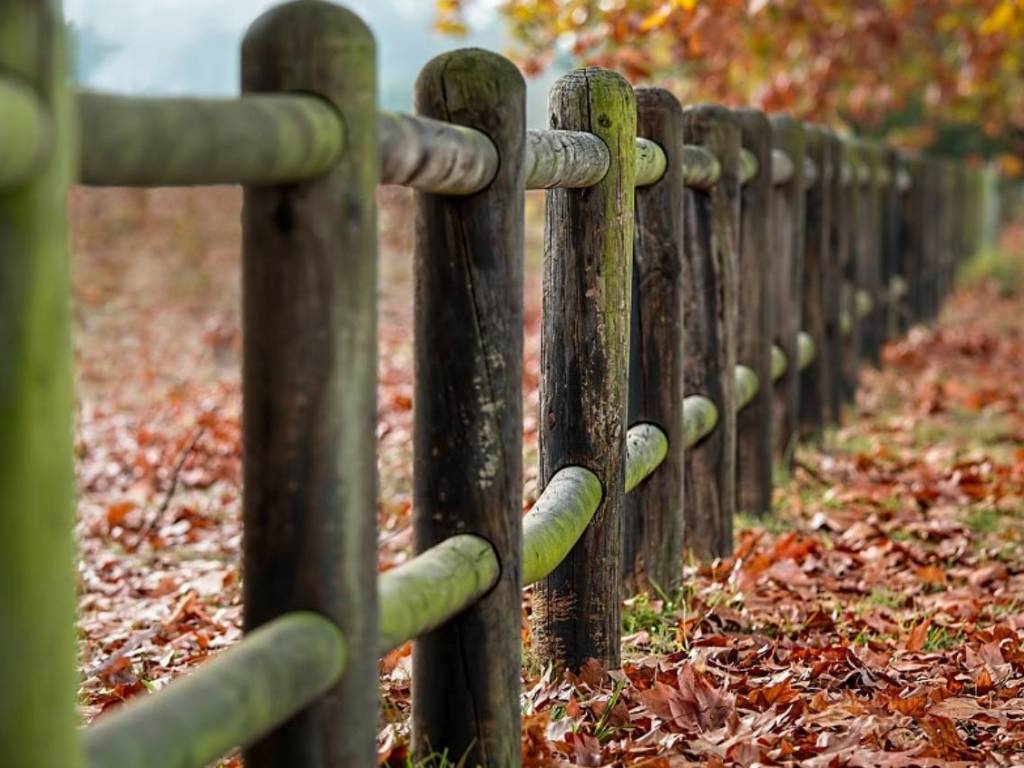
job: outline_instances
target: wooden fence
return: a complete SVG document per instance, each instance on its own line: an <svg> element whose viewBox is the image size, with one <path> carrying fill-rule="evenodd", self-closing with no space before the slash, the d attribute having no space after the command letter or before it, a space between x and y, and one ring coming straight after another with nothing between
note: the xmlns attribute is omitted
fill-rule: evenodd
<svg viewBox="0 0 1024 768"><path fill-rule="evenodd" d="M7 0L0 10L0 199L0 471L4 536L0 543L0 746L6 765L39 768L201 766L242 745L247 766L370 766L375 760L378 655L414 638L413 729L417 754L440 750L468 765L519 765L521 588L533 584L533 640L542 663L573 667L592 657L610 667L619 663L620 593L652 583L668 589L680 581L684 549L706 559L730 554L734 513L769 513L773 462L785 461L797 437L819 438L854 391L859 364L877 362L882 341L936 315L960 260L976 250L986 203L981 172L944 158L902 152L754 110L681 105L664 89L632 87L616 73L595 68L570 72L552 87L549 130L525 130L525 82L512 62L485 50L457 50L427 63L416 85L416 116L377 110L374 39L356 15L318 0L301 0L272 9L254 22L242 45L242 97L230 99L140 98L68 91L62 21L55 2ZM79 732L75 716L71 326L65 197L72 182L95 185L243 184L244 640L195 672ZM379 183L410 185L416 192L415 559L378 577L375 466L377 275L375 188ZM522 518L523 190L547 188L540 422L541 498Z"/></svg>

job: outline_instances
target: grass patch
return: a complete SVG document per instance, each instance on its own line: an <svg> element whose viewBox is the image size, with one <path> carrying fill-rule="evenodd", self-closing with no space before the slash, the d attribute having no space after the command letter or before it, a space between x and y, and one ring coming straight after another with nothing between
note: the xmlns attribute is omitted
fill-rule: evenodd
<svg viewBox="0 0 1024 768"><path fill-rule="evenodd" d="M999 248L990 247L981 250L961 266L958 278L965 284L969 285L992 281L1001 295L1008 297L1016 295L1024 288L1024 267L1019 260L1015 259Z"/></svg>
<svg viewBox="0 0 1024 768"><path fill-rule="evenodd" d="M980 536L996 533L1001 528L1002 524L1003 513L990 508L981 508L979 509L973 509L968 516L965 523L973 532Z"/></svg>
<svg viewBox="0 0 1024 768"><path fill-rule="evenodd" d="M776 535L792 531L795 527L791 521L775 513L762 516L744 512L738 512L734 518L734 531L739 532L750 530L763 530Z"/></svg>

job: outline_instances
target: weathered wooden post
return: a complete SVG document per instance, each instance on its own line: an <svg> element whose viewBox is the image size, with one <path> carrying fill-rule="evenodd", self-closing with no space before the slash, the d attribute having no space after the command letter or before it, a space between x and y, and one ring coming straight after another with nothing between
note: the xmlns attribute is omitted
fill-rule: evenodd
<svg viewBox="0 0 1024 768"><path fill-rule="evenodd" d="M59 2L15 0L0 4L0 39L11 44L0 44L0 82L9 81L22 97L26 148L43 138L26 157L21 173L0 183L0 483L3 537L0 541L0 682L0 747L5 765L39 768L78 768L85 765L78 742L76 706L75 590L73 530L74 512L71 295L66 206L67 187L73 177L75 134L72 98L66 88L68 64ZM12 105L0 102L0 116L15 117Z"/></svg>
<svg viewBox="0 0 1024 768"><path fill-rule="evenodd" d="M906 326L906 307L905 256L902 243L902 210L905 199L905 189L902 185L908 182L900 153L891 147L884 149L883 160L889 173L889 184L885 189L886 253L886 274L884 278L889 300L886 339L896 338Z"/></svg>
<svg viewBox="0 0 1024 768"><path fill-rule="evenodd" d="M804 165L805 141L803 126L790 116L778 115L771 118L773 133L773 148L782 152L792 160L793 172L784 183L776 185L774 200L774 278L772 303L775 313L773 324L775 342L786 356L788 365L784 374L775 382L773 410L774 418L773 434L776 455L788 461L797 432L799 408L799 372L797 362L797 336L800 329L802 281L804 201Z"/></svg>
<svg viewBox="0 0 1024 768"><path fill-rule="evenodd" d="M468 765L520 765L520 660L522 464L523 276L525 81L510 61L487 51L472 49L443 54L426 64L416 84L416 113L477 129L490 137L499 155L498 174L481 192L461 197L416 193L415 296L414 548L419 553L456 534L475 533L491 543L500 561L500 580L488 594L452 620L415 641L413 657L413 750L422 758L440 751Z"/></svg>
<svg viewBox="0 0 1024 768"><path fill-rule="evenodd" d="M773 309L771 283L775 266L772 247L773 187L771 168L772 133L770 121L762 112L751 109L738 109L734 113L740 125L742 146L755 157L758 168L756 175L743 186L741 192L741 221L738 258L738 292L737 359L739 364L749 367L758 378L759 388L753 400L739 413L737 421L736 510L759 515L770 513L772 506L772 410L771 357Z"/></svg>
<svg viewBox="0 0 1024 768"><path fill-rule="evenodd" d="M669 91L657 88L637 88L636 93L638 118L637 133L661 145L667 160L664 176L653 185L637 188L635 196L634 283L633 328L630 341L630 378L631 422L655 423L668 437L669 454L657 472L626 497L626 522L624 530L624 562L628 590L638 590L646 580L667 590L676 585L681 575L683 540L683 473L684 467L682 254L683 240L683 130L681 105Z"/></svg>
<svg viewBox="0 0 1024 768"><path fill-rule="evenodd" d="M842 140L843 164L841 171L843 186L843 205L841 217L844 225L845 247L842 253L841 314L841 331L843 336L842 357L843 402L852 402L855 396L859 375L859 363L862 344L863 325L858 320L857 296L860 289L859 276L862 246L861 232L863 217L862 192L864 175L859 144L847 137Z"/></svg>
<svg viewBox="0 0 1024 768"><path fill-rule="evenodd" d="M537 586L533 600L535 644L542 662L576 669L591 657L610 669L619 665L621 564L631 275L633 242L633 207L636 152L636 101L632 87L617 74L596 67L570 72L554 84L549 99L550 128L593 132L609 147L609 169L599 184L583 189L555 189L548 192L545 231L544 290L541 355L540 468L545 485L560 468L574 464L591 469L602 481L604 497L592 521L567 558Z"/></svg>
<svg viewBox="0 0 1024 768"><path fill-rule="evenodd" d="M827 329L825 294L828 265L832 257L830 250L831 233L830 229L831 207L830 185L832 174L825 130L818 126L806 126L805 131L805 157L813 163L817 170L817 179L805 188L805 203L801 309L801 328L815 340L817 354L809 366L799 373L799 423L803 434L818 440L822 438L826 415L826 403L831 386L830 379L831 373L824 354Z"/></svg>
<svg viewBox="0 0 1024 768"><path fill-rule="evenodd" d="M698 394L708 397L719 409L717 427L686 455L685 481L686 547L702 560L728 555L732 550L732 533L735 504L736 421L735 389L739 214L740 193L738 173L741 136L738 120L727 109L707 104L684 109L684 138L686 143L703 146L716 156L721 170L717 182L706 190L687 189L685 194L683 275L685 340L684 351L684 387L687 395Z"/></svg>
<svg viewBox="0 0 1024 768"><path fill-rule="evenodd" d="M343 630L349 658L340 682L315 704L245 751L246 766L364 766L374 764L377 723L376 350L376 229L375 192L378 178L375 45L368 28L351 12L319 0L300 0L269 10L250 27L242 45L242 87L245 92L300 92L317 94L337 109L345 125L345 153L332 171L308 182L245 188L243 208L244 624L248 632L285 612L306 609L325 614Z"/></svg>
<svg viewBox="0 0 1024 768"><path fill-rule="evenodd" d="M903 261L904 278L907 284L906 311L906 322L908 326L919 321L923 316L924 284L924 255L926 223L929 217L924 205L925 186L923 182L923 163L920 156L904 152L901 156L902 165L910 180L910 185L903 194L901 209L901 249Z"/></svg>
<svg viewBox="0 0 1024 768"><path fill-rule="evenodd" d="M862 328L862 359L876 366L879 362L882 340L883 316L884 318L881 273L882 245L881 228L881 189L880 156L878 146L872 142L862 141L860 148L861 163L866 169L866 180L861 187L861 216L859 222L858 284L866 300L864 308L857 308L858 323Z"/></svg>
<svg viewBox="0 0 1024 768"><path fill-rule="evenodd" d="M833 424L840 424L843 398L843 276L848 253L848 219L845 214L846 200L846 188L843 171L845 160L843 142L831 130L825 133L825 158L830 172L827 177L826 188L829 209L827 257L823 274L823 311L825 323L825 335L819 353L829 372L825 402L825 410L827 421Z"/></svg>

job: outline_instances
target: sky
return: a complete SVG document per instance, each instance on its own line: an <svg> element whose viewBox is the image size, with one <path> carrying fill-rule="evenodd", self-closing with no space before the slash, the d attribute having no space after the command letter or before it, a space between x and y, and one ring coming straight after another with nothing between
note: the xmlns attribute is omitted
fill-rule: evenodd
<svg viewBox="0 0 1024 768"><path fill-rule="evenodd" d="M237 93L239 44L247 26L262 12L276 3L272 0L64 0L65 14L75 29L76 71L83 86L109 91L158 95L231 95ZM470 35L462 39L438 34L432 30L434 0L348 0L345 4L365 20L377 38L381 106L391 109L410 110L413 83L421 66L434 56L450 49L471 45L503 52L510 47L501 17L495 10L499 0L479 0L470 7ZM555 75L550 73L528 83L528 122L533 126L544 125L545 93Z"/></svg>

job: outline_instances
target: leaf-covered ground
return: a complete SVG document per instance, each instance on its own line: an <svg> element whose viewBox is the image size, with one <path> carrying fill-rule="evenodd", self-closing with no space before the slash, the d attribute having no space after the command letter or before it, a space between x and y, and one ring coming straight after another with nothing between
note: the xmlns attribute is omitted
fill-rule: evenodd
<svg viewBox="0 0 1024 768"><path fill-rule="evenodd" d="M845 427L828 435L822 448L803 447L778 492L776 518L741 521L734 559L703 567L690 566L684 590L630 599L626 609L623 670L584 669L578 677L552 678L531 659L528 637L524 675L524 752L527 765L632 766L736 765L909 766L1024 763L1024 317L1024 297L987 282L958 291L935 329L920 328L886 350L882 371L868 371ZM87 719L157 687L239 639L239 455L237 194L227 189L190 192L79 192L74 199L80 412L77 443L79 488L81 706ZM385 200L380 393L381 567L388 567L408 556L411 362L404 198ZM407 766L408 653L400 650L381 661L381 761ZM538 297L533 278L528 297L526 413L536 411ZM526 423L528 468L535 466L532 423ZM1019 233L1007 241L1012 252L1024 251ZM535 494L534 473L528 473L527 501Z"/></svg>

